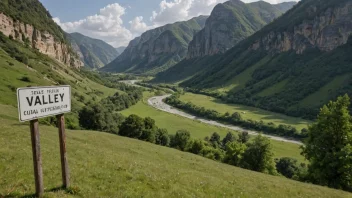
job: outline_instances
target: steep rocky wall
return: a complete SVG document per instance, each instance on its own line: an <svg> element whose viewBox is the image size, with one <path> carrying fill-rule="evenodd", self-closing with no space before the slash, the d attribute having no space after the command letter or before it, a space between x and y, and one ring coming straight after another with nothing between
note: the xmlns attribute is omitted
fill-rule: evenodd
<svg viewBox="0 0 352 198"><path fill-rule="evenodd" d="M55 41L54 36L47 32L42 32L36 29L31 25L23 23L19 21L15 21L11 18L0 12L0 31L5 35L13 38L14 39L24 43L27 42L29 46L35 49L38 49L40 52L65 64L77 68L83 67L83 63L80 60L70 53L69 48L66 44L59 41Z"/></svg>
<svg viewBox="0 0 352 198"><path fill-rule="evenodd" d="M268 51L275 53L283 52L293 50L298 54L302 54L307 49L317 48L322 51L331 51L342 45L347 43L349 37L352 33L352 2L349 2L342 7L334 8L335 9L330 8L321 15L312 20L307 20L300 24L294 27L294 30L290 32L271 32L254 43L250 48L255 50L259 48L262 48ZM313 12L316 10L314 7L309 9Z"/></svg>

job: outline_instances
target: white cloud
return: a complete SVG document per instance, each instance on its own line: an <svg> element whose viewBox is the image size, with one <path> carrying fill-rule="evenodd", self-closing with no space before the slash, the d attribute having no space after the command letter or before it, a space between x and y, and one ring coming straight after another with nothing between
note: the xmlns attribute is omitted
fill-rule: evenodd
<svg viewBox="0 0 352 198"><path fill-rule="evenodd" d="M111 4L101 9L98 14L86 17L86 18L78 21L62 23L59 18L54 18L54 21L61 26L63 30L70 33L75 32L79 32L90 37L97 38L103 40L112 45L116 47L121 46L126 46L131 39L133 39L133 34L127 29L123 25L123 21L121 18L125 13L125 8L121 6L117 3Z"/></svg>
<svg viewBox="0 0 352 198"><path fill-rule="evenodd" d="M159 11L153 11L150 20L156 25L164 25L168 23L172 23L174 22L187 20L200 15L209 15L216 4L225 2L227 0L171 0L173 1L162 0L159 6Z"/></svg>
<svg viewBox="0 0 352 198"><path fill-rule="evenodd" d="M144 32L157 26L148 26L144 21L143 23L143 18L142 16L138 16L136 17L131 21L129 21L130 27L130 31L133 32L134 36L138 36Z"/></svg>

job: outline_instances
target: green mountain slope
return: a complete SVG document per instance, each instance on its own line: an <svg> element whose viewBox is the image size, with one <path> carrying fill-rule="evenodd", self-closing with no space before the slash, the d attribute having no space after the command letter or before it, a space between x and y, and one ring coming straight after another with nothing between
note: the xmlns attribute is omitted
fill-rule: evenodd
<svg viewBox="0 0 352 198"><path fill-rule="evenodd" d="M155 74L171 67L181 60L186 56L188 44L192 39L194 34L203 28L207 17L205 16L200 16L187 21L170 24L148 31L131 41L129 45L118 58L103 68L102 71L115 72L119 72L151 74Z"/></svg>
<svg viewBox="0 0 352 198"><path fill-rule="evenodd" d="M93 39L89 37L83 35L79 33L70 33L72 34L67 34L67 37L71 43L72 46L75 51L79 54L81 59L85 64L88 67L94 69L100 68L109 63L116 58L119 54L116 49L111 46L103 41L97 39Z"/></svg>
<svg viewBox="0 0 352 198"><path fill-rule="evenodd" d="M289 5L293 6L295 2L287 4L281 6L281 4L272 5L264 1L260 1L246 4L239 0L233 0L220 4L216 5L207 21L204 29L203 29L195 35L189 46L187 58L193 58L216 54L223 53L237 44L237 43L251 35L276 18L280 16L286 11L285 8L289 9Z"/></svg>
<svg viewBox="0 0 352 198"><path fill-rule="evenodd" d="M87 131L75 131L67 130L67 150L72 189L75 194L69 194L62 190L57 190L61 183L61 171L60 167L59 142L56 128L41 125L40 129L44 176L45 196L52 197L235 197L241 195L241 197L342 197L347 198L352 196L350 193L313 185L298 182L280 177L263 174L246 170L220 163L192 154L136 140L99 132ZM0 144L0 196L18 197L32 195L34 191L33 167L29 129L28 123L18 124L16 108L0 105Z"/></svg>
<svg viewBox="0 0 352 198"><path fill-rule="evenodd" d="M160 76L159 81L166 81L167 77L181 70L185 75L174 81L190 78L181 85L198 89L205 89L209 92L213 92L219 89L229 91L221 96L227 101L260 107L269 110L296 116L303 116L307 118L314 118L319 108L323 104L343 93L352 93L350 75L352 71L351 62L351 41L348 39L352 32L352 2L345 0L334 1L322 0L303 0L281 17L265 27L224 54L220 56L207 57L208 63L204 65L204 59L198 59L190 60L182 65L177 65L169 71ZM196 72L187 72L187 70L192 71L194 67L201 69Z"/></svg>

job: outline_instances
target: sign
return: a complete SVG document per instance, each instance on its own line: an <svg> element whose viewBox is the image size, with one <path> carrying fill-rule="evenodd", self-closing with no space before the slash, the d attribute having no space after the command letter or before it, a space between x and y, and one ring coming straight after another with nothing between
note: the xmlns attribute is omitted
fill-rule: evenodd
<svg viewBox="0 0 352 198"><path fill-rule="evenodd" d="M44 193L42 162L40 148L39 121L37 119L49 116L57 115L57 120L59 136L60 153L62 174L63 187L68 188L70 184L69 170L66 149L65 121L64 114L71 111L71 86L54 86L52 87L35 87L21 88L17 89L17 97L20 122L30 121L30 127L32 147L33 161L34 174L36 193L37 197L42 197Z"/></svg>
<svg viewBox="0 0 352 198"><path fill-rule="evenodd" d="M21 88L17 89L17 96L18 104L19 118L20 122L22 122L55 115L63 114L71 111L71 86L54 86L52 87L33 87Z"/></svg>

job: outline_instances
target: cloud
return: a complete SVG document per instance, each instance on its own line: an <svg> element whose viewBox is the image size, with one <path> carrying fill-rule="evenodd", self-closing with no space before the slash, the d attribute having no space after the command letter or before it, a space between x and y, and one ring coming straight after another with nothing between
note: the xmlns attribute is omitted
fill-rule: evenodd
<svg viewBox="0 0 352 198"><path fill-rule="evenodd" d="M171 0L173 1L162 0L159 6L159 11L153 11L150 19L153 24L158 25L164 25L168 23L175 23L173 22L188 20L194 17L201 15L209 15L216 4L225 2L227 0Z"/></svg>
<svg viewBox="0 0 352 198"><path fill-rule="evenodd" d="M57 24L61 26L63 30L70 33L75 32L79 32L90 37L97 38L103 40L108 43L116 47L119 46L126 46L131 39L133 39L133 35L130 30L126 29L123 25L123 21L121 18L125 13L125 8L121 6L117 2L100 9L99 13L91 16L89 16L84 19L72 22L66 22L62 23L58 17L53 19Z"/></svg>
<svg viewBox="0 0 352 198"><path fill-rule="evenodd" d="M130 31L133 32L133 33L135 37L138 36L144 32L157 26L149 26L144 22L143 21L143 17L141 16L137 16L139 17L135 17L132 21L129 21L130 27Z"/></svg>

